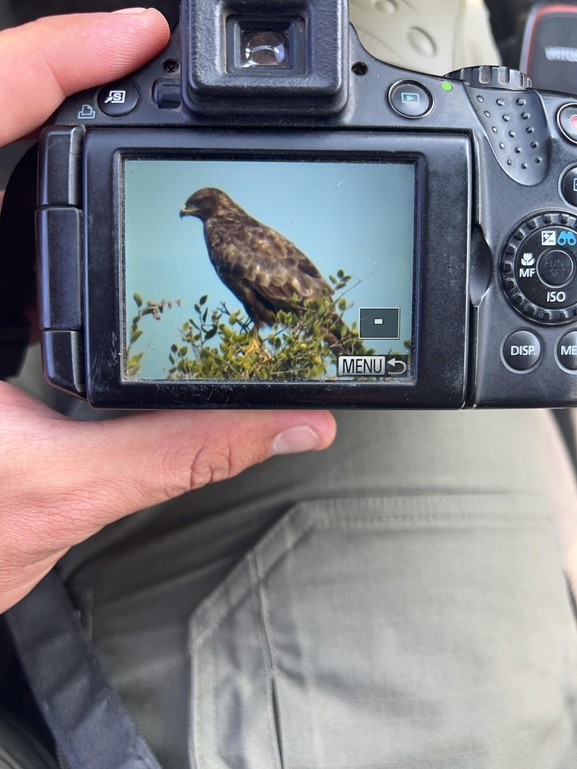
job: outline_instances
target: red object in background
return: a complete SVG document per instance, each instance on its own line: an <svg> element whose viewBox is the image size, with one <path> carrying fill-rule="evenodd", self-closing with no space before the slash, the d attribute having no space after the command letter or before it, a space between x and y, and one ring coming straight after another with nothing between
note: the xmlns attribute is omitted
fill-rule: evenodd
<svg viewBox="0 0 577 769"><path fill-rule="evenodd" d="M556 3L537 5L529 16L524 37L520 69L532 78L534 88L577 94L577 4L564 4Z"/></svg>

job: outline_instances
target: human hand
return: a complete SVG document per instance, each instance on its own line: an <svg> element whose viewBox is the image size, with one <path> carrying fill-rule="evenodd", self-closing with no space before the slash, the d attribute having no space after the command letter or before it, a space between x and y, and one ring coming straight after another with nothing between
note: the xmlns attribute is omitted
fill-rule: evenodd
<svg viewBox="0 0 577 769"><path fill-rule="evenodd" d="M133 512L210 483L228 478L274 454L327 448L335 436L335 423L330 413L301 411L201 412L153 412L102 422L77 422L59 414L9 384L0 381L0 613L19 601L55 564L70 547L86 539L106 525ZM131 12L89 14L47 18L19 28L0 32L0 146L31 133L52 114L63 99L72 93L122 78L162 51L170 36L165 20L157 11L137 9Z"/></svg>

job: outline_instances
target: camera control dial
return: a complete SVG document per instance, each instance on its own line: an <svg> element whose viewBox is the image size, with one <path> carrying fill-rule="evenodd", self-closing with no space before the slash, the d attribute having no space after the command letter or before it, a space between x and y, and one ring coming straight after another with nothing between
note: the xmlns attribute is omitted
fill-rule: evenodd
<svg viewBox="0 0 577 769"><path fill-rule="evenodd" d="M501 274L504 290L512 304L522 315L539 323L551 325L568 322L577 316L577 217L564 213L552 212L536 215L526 220L516 229L507 242L501 262Z"/></svg>
<svg viewBox="0 0 577 769"><path fill-rule="evenodd" d="M525 74L517 70L502 66L495 66L483 65L485 66L469 67L454 71L445 76L449 79L460 81L474 88L489 88L516 91L522 91L531 87L531 81Z"/></svg>

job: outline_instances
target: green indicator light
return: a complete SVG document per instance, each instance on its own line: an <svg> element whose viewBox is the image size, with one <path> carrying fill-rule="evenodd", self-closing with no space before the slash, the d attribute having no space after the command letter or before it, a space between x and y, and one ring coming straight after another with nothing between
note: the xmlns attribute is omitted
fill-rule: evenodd
<svg viewBox="0 0 577 769"><path fill-rule="evenodd" d="M442 89L447 92L451 92L453 89L453 85L452 83L448 81L444 81L442 84Z"/></svg>

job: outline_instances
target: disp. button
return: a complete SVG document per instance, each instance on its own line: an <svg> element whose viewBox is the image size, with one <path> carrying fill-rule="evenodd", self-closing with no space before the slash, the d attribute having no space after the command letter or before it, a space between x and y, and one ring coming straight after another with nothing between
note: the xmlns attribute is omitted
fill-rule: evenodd
<svg viewBox="0 0 577 769"><path fill-rule="evenodd" d="M527 371L536 366L540 359L542 348L539 338L534 334L528 331L517 331L509 336L506 340L503 346L503 357L507 365L512 369L520 372Z"/></svg>

